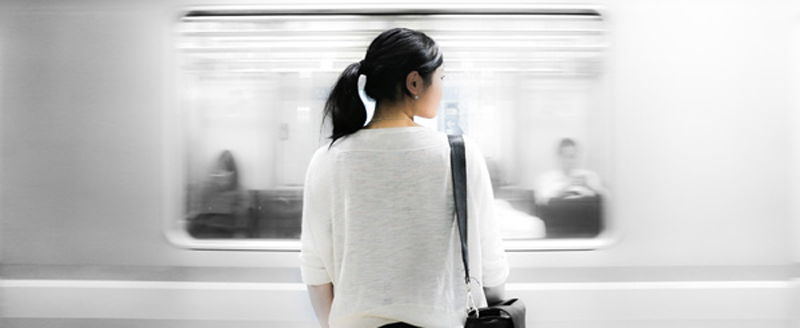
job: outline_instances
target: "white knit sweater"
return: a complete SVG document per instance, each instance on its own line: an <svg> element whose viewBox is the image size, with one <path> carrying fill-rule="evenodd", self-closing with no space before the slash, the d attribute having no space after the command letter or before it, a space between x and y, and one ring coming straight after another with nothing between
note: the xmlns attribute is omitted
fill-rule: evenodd
<svg viewBox="0 0 800 328"><path fill-rule="evenodd" d="M303 282L311 286L332 282L334 286L334 300L330 315L331 328L372 328L399 321L422 327L464 327L466 296L460 246L454 215L454 206L447 135L421 126L363 130L339 140L329 150L327 143L314 154L306 175L303 210L301 267ZM493 193L486 164L476 143L465 136L468 190L468 233L471 276L488 288L504 284L509 273L499 230L493 216ZM482 289L474 285L472 289L479 306L486 305Z"/></svg>

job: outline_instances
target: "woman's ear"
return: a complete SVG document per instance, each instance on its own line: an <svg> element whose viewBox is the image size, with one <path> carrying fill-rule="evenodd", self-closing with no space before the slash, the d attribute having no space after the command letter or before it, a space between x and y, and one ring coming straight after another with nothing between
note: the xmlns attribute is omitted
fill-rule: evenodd
<svg viewBox="0 0 800 328"><path fill-rule="evenodd" d="M420 96L423 86L422 79L418 71L412 71L407 75L406 80L406 87L413 99L416 96Z"/></svg>

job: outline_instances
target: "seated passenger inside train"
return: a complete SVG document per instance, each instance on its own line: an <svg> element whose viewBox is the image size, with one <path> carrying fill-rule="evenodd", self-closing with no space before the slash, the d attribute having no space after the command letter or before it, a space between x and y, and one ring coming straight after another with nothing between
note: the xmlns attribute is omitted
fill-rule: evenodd
<svg viewBox="0 0 800 328"><path fill-rule="evenodd" d="M536 202L536 213L545 223L548 237L593 237L599 233L602 225L602 198L605 193L599 176L593 171L579 168L579 150L576 142L570 138L564 138L559 143L557 150L559 168L544 173L537 180L537 187L535 192Z"/></svg>
<svg viewBox="0 0 800 328"><path fill-rule="evenodd" d="M249 209L247 198L240 187L238 170L232 153L228 150L224 150L219 156L203 188L199 206L191 212L188 218L188 231L194 238L236 238L246 236L249 232Z"/></svg>

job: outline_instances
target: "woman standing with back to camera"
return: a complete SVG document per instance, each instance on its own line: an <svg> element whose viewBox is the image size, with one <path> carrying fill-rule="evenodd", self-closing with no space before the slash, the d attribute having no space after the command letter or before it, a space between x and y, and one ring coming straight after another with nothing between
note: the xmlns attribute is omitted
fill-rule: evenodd
<svg viewBox="0 0 800 328"><path fill-rule="evenodd" d="M467 300L458 229L454 216L453 192L449 158L450 150L446 134L420 126L413 121L414 116L432 118L436 116L442 94L443 58L436 43L424 33L404 28L395 28L382 33L371 42L364 60L348 66L340 76L326 103L324 115L332 120L332 143L318 149L312 159L306 175L303 210L301 267L303 282L307 284L313 306L322 327L372 328L381 327L463 327L466 317ZM478 307L502 299L508 269L501 238L493 216L493 195L487 167L477 145L465 136L468 192L470 271L483 288L472 288ZM366 126L366 110L358 95L357 81L360 74L366 75L365 93L377 102L374 117Z"/></svg>

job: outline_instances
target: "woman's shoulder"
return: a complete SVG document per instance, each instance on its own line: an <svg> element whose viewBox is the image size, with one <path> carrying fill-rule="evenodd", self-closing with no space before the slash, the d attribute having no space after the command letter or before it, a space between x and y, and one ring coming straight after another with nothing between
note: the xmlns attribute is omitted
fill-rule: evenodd
<svg viewBox="0 0 800 328"><path fill-rule="evenodd" d="M308 171L318 171L321 167L325 167L330 158L333 148L331 148L329 143L325 143L325 144L318 147L312 155L308 165Z"/></svg>
<svg viewBox="0 0 800 328"><path fill-rule="evenodd" d="M464 142L466 155L468 161L485 161L484 155L478 142L466 134L462 134Z"/></svg>
<svg viewBox="0 0 800 328"><path fill-rule="evenodd" d="M464 141L465 147L478 148L478 144L477 143L473 138L466 134L461 134L461 138L462 137Z"/></svg>

